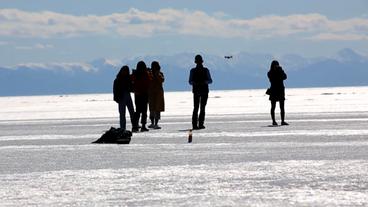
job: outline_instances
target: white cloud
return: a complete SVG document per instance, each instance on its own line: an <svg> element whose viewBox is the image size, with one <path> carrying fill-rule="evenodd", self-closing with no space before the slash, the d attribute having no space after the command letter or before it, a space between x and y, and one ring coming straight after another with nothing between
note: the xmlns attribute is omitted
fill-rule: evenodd
<svg viewBox="0 0 368 207"><path fill-rule="evenodd" d="M44 44L38 43L33 45L27 46L21 45L15 46L15 49L20 50L32 50L39 49L37 50L44 49L49 49L54 48L54 46L50 44Z"/></svg>
<svg viewBox="0 0 368 207"><path fill-rule="evenodd" d="M329 40L334 41L332 40L339 41L353 41L368 40L368 35L360 34L341 34L325 33L321 33L323 34L319 34L308 39L320 41L321 40Z"/></svg>
<svg viewBox="0 0 368 207"><path fill-rule="evenodd" d="M47 49L54 48L54 46L50 44L43 44L39 43L34 46L34 47L38 49Z"/></svg>
<svg viewBox="0 0 368 207"><path fill-rule="evenodd" d="M32 69L51 70L62 70L71 71L75 70L92 71L97 71L97 70L93 65L86 63L60 63L54 62L56 63L30 63L18 64L14 66L9 67L9 69L13 69L24 68Z"/></svg>
<svg viewBox="0 0 368 207"><path fill-rule="evenodd" d="M368 18L354 18L342 20L331 20L320 14L299 14L284 16L265 16L249 19L239 19L231 18L223 13L218 13L210 15L202 11L196 11L169 9L162 9L156 12L147 12L136 9L131 9L124 13L115 13L103 16L90 15L80 16L59 13L47 11L37 12L30 12L14 9L0 9L0 35L8 36L31 37L69 37L77 35L90 34L107 34L116 33L122 36L149 37L157 35L187 35L211 37L232 38L236 37L240 38L257 39L287 37L294 35L300 35L302 39L325 40L365 40L368 36Z"/></svg>
<svg viewBox="0 0 368 207"><path fill-rule="evenodd" d="M118 59L107 59L106 57L105 62L105 64L110 65L116 67L120 66L121 64L122 66L122 61Z"/></svg>

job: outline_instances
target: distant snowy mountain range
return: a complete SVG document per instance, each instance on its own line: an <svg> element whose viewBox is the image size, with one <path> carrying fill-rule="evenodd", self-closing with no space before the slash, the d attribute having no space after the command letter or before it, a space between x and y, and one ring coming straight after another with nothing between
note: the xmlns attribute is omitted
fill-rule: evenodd
<svg viewBox="0 0 368 207"><path fill-rule="evenodd" d="M22 64L11 67L0 67L0 96L58 94L83 93L104 93L112 91L112 82L121 66L127 64L133 69L138 61L143 60L149 65L151 61L155 60L159 61L166 78L165 85L165 90L169 91L178 90L190 90L188 83L189 69L195 66L193 62L195 54L187 53L182 53L169 56L148 56L119 60L99 59L86 63L49 63L45 64L37 63ZM222 56L210 55L204 55L205 66L210 69L214 81L211 87L213 89L267 88L269 84L266 74L273 59L277 59L288 74L287 87L359 86L368 84L368 57L361 55L350 49L343 49L333 57L305 58L295 54L291 54L280 57L274 57L268 54L254 54L243 52L236 54L231 54L233 58L227 59Z"/></svg>

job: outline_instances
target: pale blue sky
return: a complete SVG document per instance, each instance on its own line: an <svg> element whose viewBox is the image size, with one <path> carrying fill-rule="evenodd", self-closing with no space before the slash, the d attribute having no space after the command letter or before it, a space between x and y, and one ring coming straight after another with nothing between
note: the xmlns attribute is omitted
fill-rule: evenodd
<svg viewBox="0 0 368 207"><path fill-rule="evenodd" d="M117 59L140 55L149 55L171 54L183 52L196 52L216 54L228 54L242 51L258 53L267 53L275 55L294 53L306 56L329 56L343 48L351 48L362 54L368 55L368 1L360 0L280 0L276 1L264 0L254 0L250 1L238 0L219 1L215 0L188 0L184 1L162 0L136 0L132 1L110 0L65 0L61 1L47 0L0 0L0 66L5 66L33 62L39 63L52 62L81 62L103 57Z"/></svg>

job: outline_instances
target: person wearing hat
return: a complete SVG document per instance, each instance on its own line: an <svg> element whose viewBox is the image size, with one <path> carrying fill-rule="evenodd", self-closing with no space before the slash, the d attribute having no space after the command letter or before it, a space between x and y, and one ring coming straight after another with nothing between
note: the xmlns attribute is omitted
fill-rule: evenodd
<svg viewBox="0 0 368 207"><path fill-rule="evenodd" d="M192 87L194 106L192 117L192 126L194 130L201 129L205 129L204 123L205 119L205 108L207 103L209 90L209 86L208 85L212 83L212 79L209 70L203 66L203 59L201 55L196 55L195 58L196 67L190 70L189 83ZM199 117L198 112L200 108Z"/></svg>

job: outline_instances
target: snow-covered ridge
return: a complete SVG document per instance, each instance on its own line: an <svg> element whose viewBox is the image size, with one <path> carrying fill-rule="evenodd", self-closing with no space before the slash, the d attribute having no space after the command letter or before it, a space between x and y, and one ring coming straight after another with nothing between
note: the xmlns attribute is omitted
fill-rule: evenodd
<svg viewBox="0 0 368 207"><path fill-rule="evenodd" d="M165 90L174 91L190 90L188 79L189 70L195 65L193 59L196 54L192 53L182 53L171 55L144 56L129 58L115 59L101 58L88 62L60 63L56 62L46 63L26 63L8 67L0 67L0 96L19 95L71 94L90 93L105 93L111 91L111 84L122 65L128 65L131 69L135 68L138 61L144 60L149 68L152 61L159 61L165 76ZM218 55L204 54L204 65L209 68L214 81L211 87L218 90L227 89L265 88L269 85L266 74L272 60L277 59L287 73L289 77L286 83L288 87L320 87L343 86L357 86L368 85L368 70L368 57L361 55L350 49L345 49L338 52L334 57L307 58L294 54L287 54L279 57L269 54L256 54L243 52L231 54L232 58L228 59Z"/></svg>

